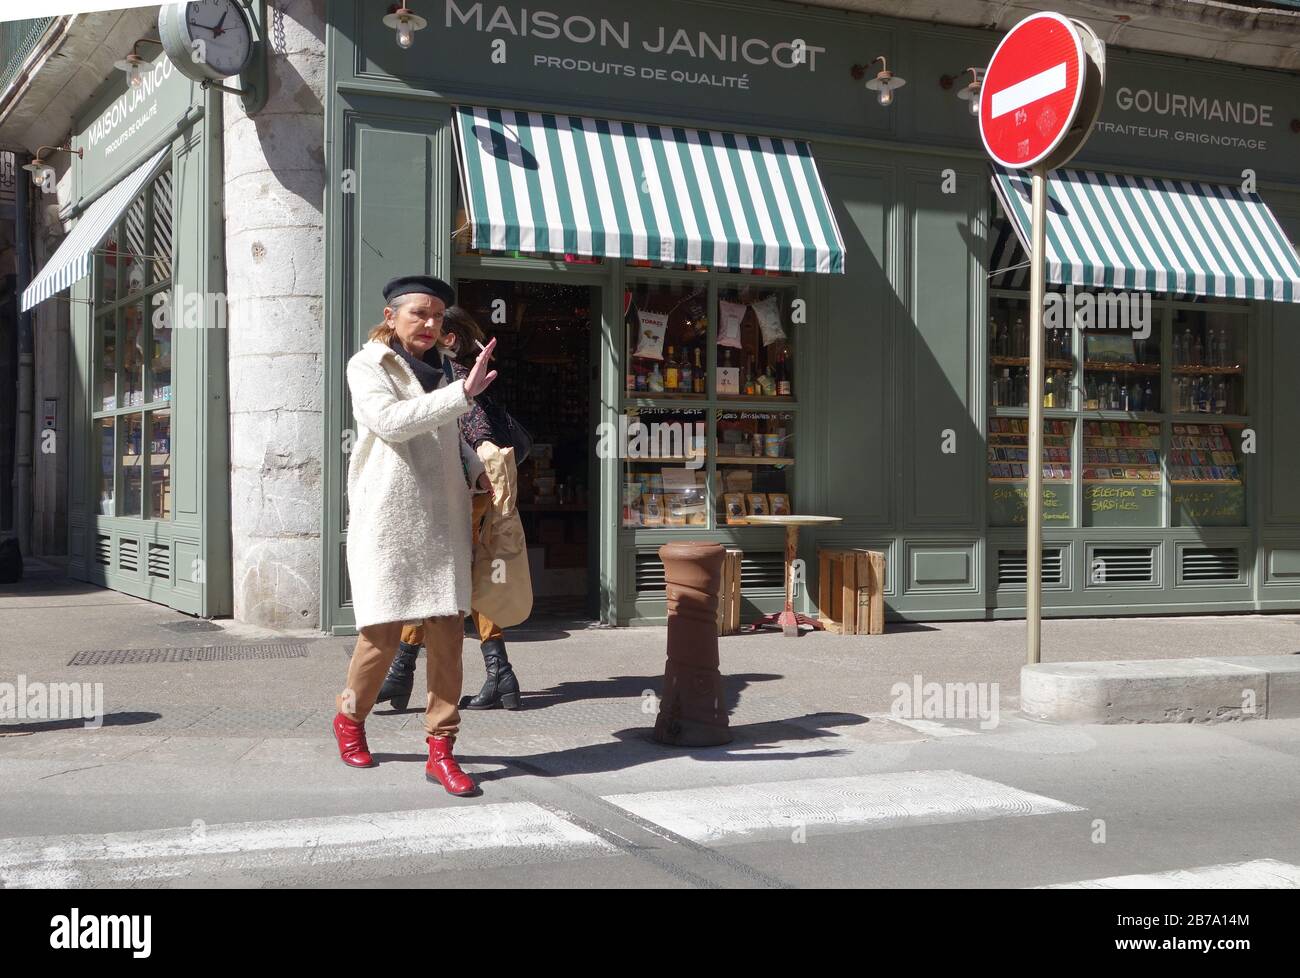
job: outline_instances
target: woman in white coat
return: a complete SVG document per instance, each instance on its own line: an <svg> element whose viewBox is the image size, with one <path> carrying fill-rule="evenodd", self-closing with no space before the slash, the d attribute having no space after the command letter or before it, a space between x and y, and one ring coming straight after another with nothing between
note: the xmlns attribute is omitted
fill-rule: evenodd
<svg viewBox="0 0 1300 978"><path fill-rule="evenodd" d="M332 727L344 762L353 767L373 767L363 723L374 705L406 622L423 621L428 652L425 725L430 752L425 775L456 796L477 793L473 780L461 770L451 751L459 726L458 702L462 683L463 620L471 606L470 481L487 484L480 462L462 452L457 420L497 375L488 367L495 341L487 345L464 380L455 380L438 344L445 307L455 302L452 288L431 276L407 276L392 280L384 287L384 322L372 330L368 341L348 363L347 374L356 426L348 473L349 513L347 559L358 638Z"/></svg>

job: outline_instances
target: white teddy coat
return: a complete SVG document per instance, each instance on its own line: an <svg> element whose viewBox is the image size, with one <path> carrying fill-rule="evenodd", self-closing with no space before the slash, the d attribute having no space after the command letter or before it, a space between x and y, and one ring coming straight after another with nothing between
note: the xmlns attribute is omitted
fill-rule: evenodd
<svg viewBox="0 0 1300 978"><path fill-rule="evenodd" d="M347 375L357 429L348 469L348 522L347 559L356 627L469 613L471 598L471 507L457 419L473 405L461 380L443 384L426 394L409 366L383 342L369 341L348 362Z"/></svg>

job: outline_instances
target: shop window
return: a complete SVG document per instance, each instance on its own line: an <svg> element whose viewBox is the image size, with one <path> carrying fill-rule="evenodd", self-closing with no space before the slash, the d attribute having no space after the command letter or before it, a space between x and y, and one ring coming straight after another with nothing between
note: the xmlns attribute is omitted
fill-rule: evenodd
<svg viewBox="0 0 1300 978"><path fill-rule="evenodd" d="M1029 303L1023 296L997 296L991 298L988 331L990 374L990 402L993 407L1012 408L1027 408L1029 403ZM1051 409L1070 409L1073 404L1073 337L1071 328L1045 329L1044 342L1044 407Z"/></svg>
<svg viewBox="0 0 1300 978"><path fill-rule="evenodd" d="M98 472L98 515L165 520L173 519L171 464L171 417L173 354L170 290L172 262L171 173L163 173L145 189L96 249L94 292L94 395L90 404L100 433Z"/></svg>
<svg viewBox="0 0 1300 978"><path fill-rule="evenodd" d="M1246 526L1246 513L1243 458L1240 449L1243 425L1173 423L1171 427L1170 447L1168 456L1172 517L1175 526Z"/></svg>
<svg viewBox="0 0 1300 978"><path fill-rule="evenodd" d="M1027 523L1028 475L1028 421L1024 418L990 417L988 440L989 523L993 526L1023 526ZM1072 498L1071 485L1073 477L1072 450L1074 421L1062 419L1045 419L1044 424L1042 473L1043 483L1042 519L1044 526L1070 526L1072 521Z"/></svg>
<svg viewBox="0 0 1300 978"><path fill-rule="evenodd" d="M716 345L717 367L717 397L724 398L775 400L793 400L794 364L792 350L793 327L798 298L793 288L776 289L755 285L719 290L718 301Z"/></svg>
<svg viewBox="0 0 1300 978"><path fill-rule="evenodd" d="M710 522L707 485L705 412L701 409L630 408L623 417L617 434L619 455L624 458L622 486L622 524L624 528L707 527Z"/></svg>
<svg viewBox="0 0 1300 978"><path fill-rule="evenodd" d="M722 411L717 412L716 430L718 495L716 501L719 525L744 525L745 517L759 515L785 515L796 511L791 502L792 468L795 462L794 415L790 412Z"/></svg>
<svg viewBox="0 0 1300 978"><path fill-rule="evenodd" d="M1160 424L1133 421L1085 421L1083 427L1083 526L1160 526L1161 517Z"/></svg>
<svg viewBox="0 0 1300 978"><path fill-rule="evenodd" d="M705 354L709 327L707 311L707 287L694 283L672 281L632 283L624 294L625 370L625 392L632 397L686 399L706 397L709 387Z"/></svg>
<svg viewBox="0 0 1300 978"><path fill-rule="evenodd" d="M1173 394L1174 414L1199 414L1242 415L1246 414L1245 375L1247 318L1236 311L1175 308L1173 327Z"/></svg>
<svg viewBox="0 0 1300 978"><path fill-rule="evenodd" d="M1084 357L1084 390L1082 395L1085 410L1116 411L1131 413L1159 413L1161 409L1161 363L1160 326L1157 321L1150 329L1149 335L1141 336L1142 330L1087 330L1083 331ZM1127 300L1127 294L1119 298Z"/></svg>
<svg viewBox="0 0 1300 978"><path fill-rule="evenodd" d="M147 415L149 446L148 462L150 469L150 496L149 518L170 520L173 516L172 501L171 457L171 410L153 411Z"/></svg>
<svg viewBox="0 0 1300 978"><path fill-rule="evenodd" d="M97 466L98 486L99 514L105 516L116 516L115 503L115 419L111 417L100 418L97 425L98 441L98 462Z"/></svg>

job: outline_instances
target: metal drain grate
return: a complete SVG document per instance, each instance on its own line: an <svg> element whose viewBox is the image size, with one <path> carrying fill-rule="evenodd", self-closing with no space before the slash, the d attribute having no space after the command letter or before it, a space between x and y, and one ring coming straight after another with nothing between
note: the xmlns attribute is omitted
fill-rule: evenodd
<svg viewBox="0 0 1300 978"><path fill-rule="evenodd" d="M308 653L305 646L284 644L261 644L200 647L85 651L76 654L69 662L68 666L86 666L128 664L186 663L198 662L276 659L306 657Z"/></svg>

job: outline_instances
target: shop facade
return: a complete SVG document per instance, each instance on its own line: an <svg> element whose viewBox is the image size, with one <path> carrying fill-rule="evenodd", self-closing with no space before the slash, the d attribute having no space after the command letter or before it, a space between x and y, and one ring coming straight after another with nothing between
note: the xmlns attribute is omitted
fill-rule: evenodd
<svg viewBox="0 0 1300 978"><path fill-rule="evenodd" d="M221 174L221 104L179 73L163 54L150 63L138 88L129 87L125 75L116 71L87 103L74 124L61 185L59 219L76 223L24 292L23 301L42 321L68 316L72 349L66 401L68 445L53 448L68 453L68 575L205 617L231 614L229 470Z"/></svg>
<svg viewBox="0 0 1300 978"><path fill-rule="evenodd" d="M912 620L1022 616L1024 602L1023 331L1028 302L1008 204L998 199L967 103L957 98L966 65L985 65L997 39L992 33L768 3L565 4L562 11L452 0L427 5L428 24L406 50L369 4L331 0L327 13L324 444L346 446L351 419L343 367L380 314L380 286L395 273L427 270L457 283L462 300L501 341L506 403L543 436L520 495L536 556L533 577L581 610L615 625L662 621L666 603L657 547L675 538L714 540L743 549L745 616L780 606L782 536L727 518L774 507L843 518L834 528L801 536L807 568L798 599L810 611L818 546L864 546L886 553L888 612ZM1293 374L1300 362L1300 306L1281 293L1223 288L1223 266L1175 283L1099 278L1090 287L1144 302L1149 330L1100 330L1072 320L1050 340L1044 613L1063 615L1292 610L1300 604L1300 525ZM595 121L595 131L616 137L627 122L661 127L688 141L708 130L730 147L773 138L807 147L841 242L842 261L771 269L749 252L633 254L637 242L576 243L564 200L531 198L527 179L511 188L503 220L482 197L473 118L486 119L487 150L539 173L518 150L540 149L527 120L558 116ZM1248 180L1292 241L1300 237L1300 86L1295 75L1111 50L1101 119L1074 168L1108 175L1177 179L1185 192ZM347 632L345 450L323 454L322 628ZM682 236L669 204L690 199L723 215L744 201L702 194L685 169L647 157L632 168L665 237ZM852 70L880 55L906 83L885 106ZM636 445L636 422L693 436L689 442ZM1099 247L1090 264L1116 263Z"/></svg>

